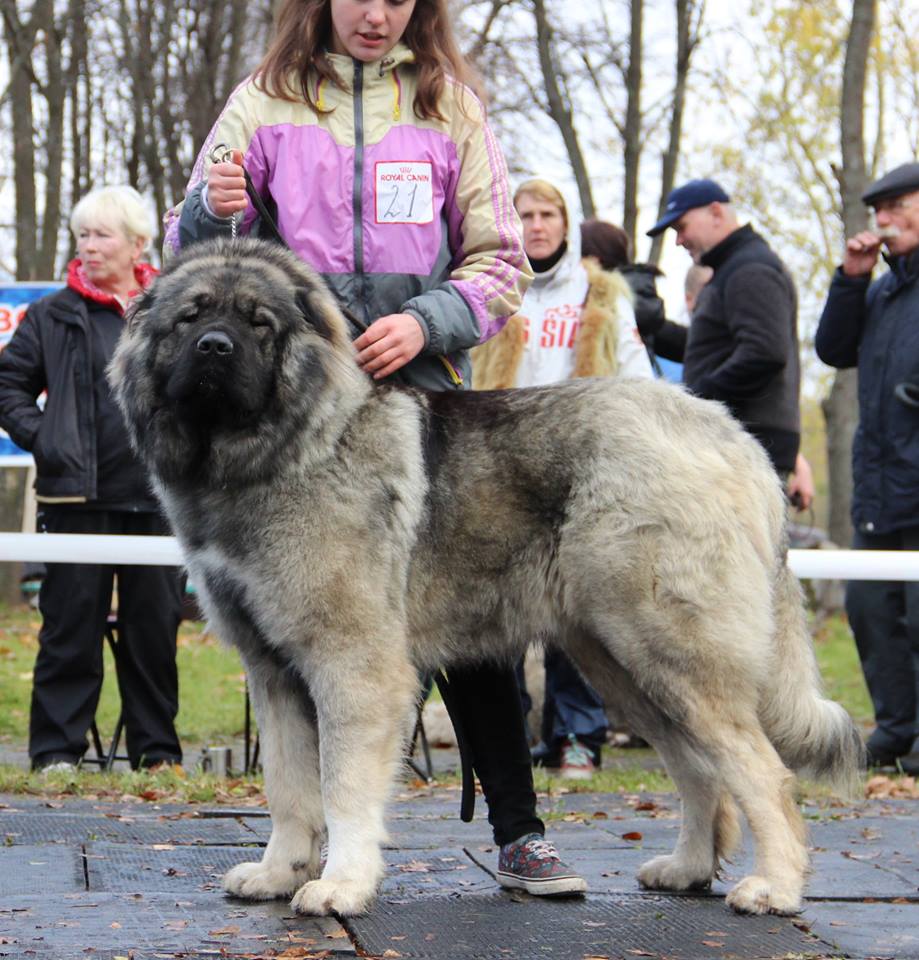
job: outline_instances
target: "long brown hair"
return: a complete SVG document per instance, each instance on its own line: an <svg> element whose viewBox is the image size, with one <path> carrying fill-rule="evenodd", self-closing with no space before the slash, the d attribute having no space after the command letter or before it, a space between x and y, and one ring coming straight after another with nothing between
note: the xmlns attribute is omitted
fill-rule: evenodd
<svg viewBox="0 0 919 960"><path fill-rule="evenodd" d="M271 96L290 101L304 100L315 112L320 112L315 87L310 89L310 73L343 89L343 84L326 55L332 32L330 0L283 0L277 14L275 35L264 58L255 72L255 85ZM455 38L445 0L417 0L402 40L414 53L418 79L413 112L421 119L447 120L438 107L449 77L469 87L481 98L482 90L477 74L461 53Z"/></svg>

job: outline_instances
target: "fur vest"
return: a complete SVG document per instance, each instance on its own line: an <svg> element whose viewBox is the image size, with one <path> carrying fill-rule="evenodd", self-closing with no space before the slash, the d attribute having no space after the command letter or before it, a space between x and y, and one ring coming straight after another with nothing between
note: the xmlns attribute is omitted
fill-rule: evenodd
<svg viewBox="0 0 919 960"><path fill-rule="evenodd" d="M632 297L628 284L618 271L604 271L594 260L586 259L581 262L588 275L589 287L586 302L582 310L575 348L574 377L611 376L617 374L618 326L618 302L622 296L631 301ZM471 351L473 366L473 388L481 390L513 388L516 384L518 371L525 349L525 330L523 318L520 314L511 317L499 333Z"/></svg>

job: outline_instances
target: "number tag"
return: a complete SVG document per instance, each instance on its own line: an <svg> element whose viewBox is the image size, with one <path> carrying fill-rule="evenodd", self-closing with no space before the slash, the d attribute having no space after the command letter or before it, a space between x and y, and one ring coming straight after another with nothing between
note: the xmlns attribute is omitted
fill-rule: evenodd
<svg viewBox="0 0 919 960"><path fill-rule="evenodd" d="M433 221L433 197L432 164L427 161L395 161L375 163L375 207L377 223L404 223L425 224Z"/></svg>

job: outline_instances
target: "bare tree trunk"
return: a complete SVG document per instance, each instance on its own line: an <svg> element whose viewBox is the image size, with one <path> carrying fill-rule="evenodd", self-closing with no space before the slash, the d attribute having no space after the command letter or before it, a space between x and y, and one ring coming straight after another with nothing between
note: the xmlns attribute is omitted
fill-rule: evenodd
<svg viewBox="0 0 919 960"><path fill-rule="evenodd" d="M698 45L705 0L676 0L677 52L675 68L675 81L669 128L668 147L662 158L661 194L658 209L658 219L663 216L667 197L674 186L680 150L687 84L693 52ZM652 240L648 259L650 263L657 265L661 257L664 235L659 235Z"/></svg>
<svg viewBox="0 0 919 960"><path fill-rule="evenodd" d="M51 19L51 5L49 0L36 0L27 23L20 20L15 0L4 0L0 6L3 18L3 26L10 63L10 103L12 118L15 215L16 278L20 280L37 279L38 228L35 177L35 135L33 105L33 86L32 53L39 27L48 24Z"/></svg>
<svg viewBox="0 0 919 960"><path fill-rule="evenodd" d="M643 52L643 0L630 0L631 17L628 67L626 73L627 100L624 133L624 179L623 228L628 236L631 250L635 250L636 233L638 213L638 188L639 170L642 147L642 124L641 99Z"/></svg>
<svg viewBox="0 0 919 960"><path fill-rule="evenodd" d="M69 13L64 15L61 26L49 22L44 32L44 40L47 82L42 92L47 102L45 189L44 206L40 244L37 253L35 275L40 278L49 279L56 276L55 265L61 220L62 181L65 129L65 103L68 92L67 87L69 75L62 62L62 39L70 29L71 23Z"/></svg>
<svg viewBox="0 0 919 960"><path fill-rule="evenodd" d="M867 226L867 211L860 197L867 183L863 122L867 65L876 12L876 0L853 0L852 17L844 62L840 121L842 166L835 172L841 188L843 222L846 236L850 236ZM852 490L851 458L853 438L858 419L857 388L857 370L838 370L829 395L822 404L826 423L829 481L829 535L838 544L848 544L852 537L850 513Z"/></svg>
<svg viewBox="0 0 919 960"><path fill-rule="evenodd" d="M559 82L560 74L552 55L552 31L547 16L544 0L534 0L538 55L547 98L549 115L559 128L569 159L579 193L583 215L586 220L595 216L595 209L589 177L574 125L571 107L563 95Z"/></svg>

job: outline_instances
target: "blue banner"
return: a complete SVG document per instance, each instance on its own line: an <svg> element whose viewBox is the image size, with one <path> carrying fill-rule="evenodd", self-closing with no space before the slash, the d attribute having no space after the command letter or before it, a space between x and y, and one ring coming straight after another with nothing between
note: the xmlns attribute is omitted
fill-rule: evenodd
<svg viewBox="0 0 919 960"><path fill-rule="evenodd" d="M25 281L19 282L0 283L0 349L6 346L12 337L29 305L40 298L63 287L64 283L52 282ZM0 430L0 456L3 466L8 466L21 464L26 467L31 461L31 455L23 451L14 444L4 432Z"/></svg>

